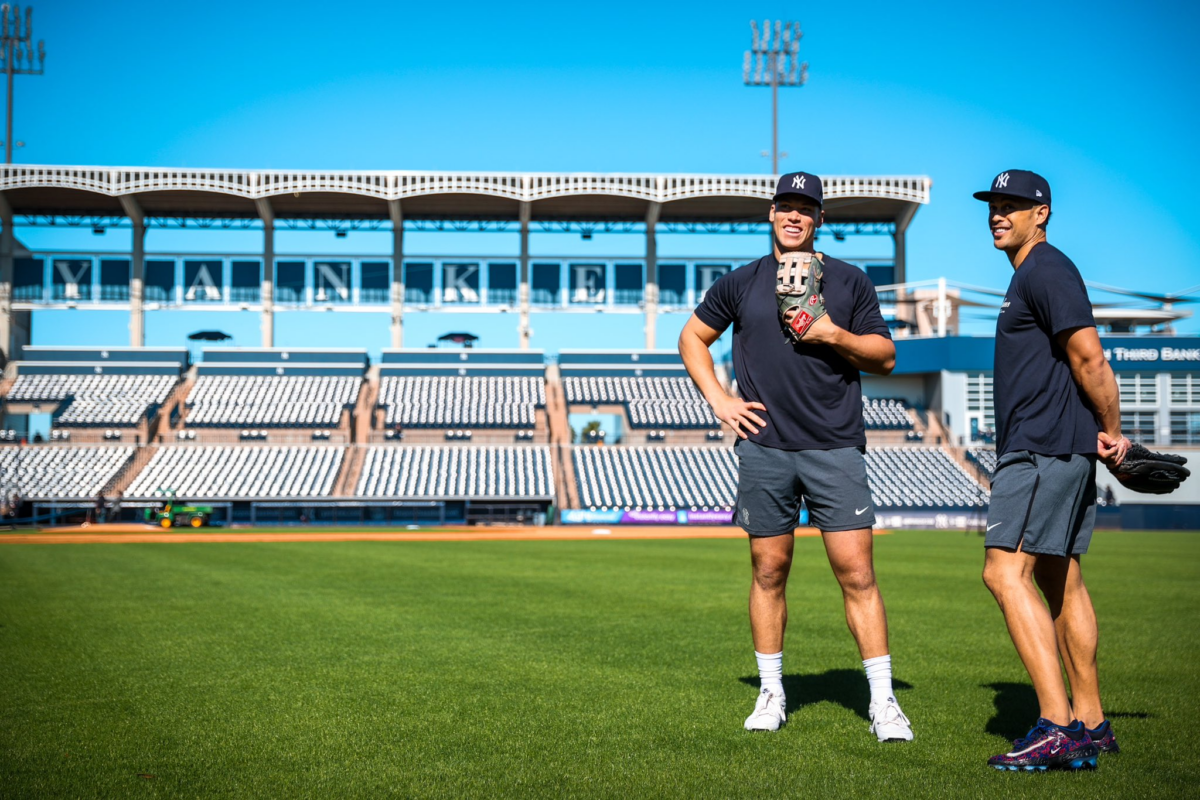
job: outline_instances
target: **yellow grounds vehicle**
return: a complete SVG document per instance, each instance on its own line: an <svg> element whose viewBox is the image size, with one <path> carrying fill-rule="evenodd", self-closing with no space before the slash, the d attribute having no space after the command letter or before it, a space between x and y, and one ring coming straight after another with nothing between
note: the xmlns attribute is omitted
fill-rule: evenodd
<svg viewBox="0 0 1200 800"><path fill-rule="evenodd" d="M208 526L213 512L212 506L203 506L181 505L177 504L174 490L167 488L155 490L155 496L163 498L155 506L146 508L144 514L146 523L155 524L163 528L179 527L184 525L196 528Z"/></svg>

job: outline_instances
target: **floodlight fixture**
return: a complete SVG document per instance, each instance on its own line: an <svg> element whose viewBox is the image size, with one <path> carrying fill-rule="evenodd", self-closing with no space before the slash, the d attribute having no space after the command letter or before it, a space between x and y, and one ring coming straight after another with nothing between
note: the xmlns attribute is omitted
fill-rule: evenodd
<svg viewBox="0 0 1200 800"><path fill-rule="evenodd" d="M800 40L803 35L799 23L765 20L760 31L757 21L751 20L752 46L744 55L743 72L744 84L748 86L770 86L772 90L772 174L778 174L778 160L782 155L778 148L778 86L803 86L807 79L807 62L801 62L798 55Z"/></svg>
<svg viewBox="0 0 1200 800"><path fill-rule="evenodd" d="M1 4L0 9L0 54L7 83L6 110L5 163L12 163L13 135L12 131L14 75L40 75L44 73L45 50L44 41L38 40L35 53L32 38L32 7L26 7L23 14L20 5Z"/></svg>

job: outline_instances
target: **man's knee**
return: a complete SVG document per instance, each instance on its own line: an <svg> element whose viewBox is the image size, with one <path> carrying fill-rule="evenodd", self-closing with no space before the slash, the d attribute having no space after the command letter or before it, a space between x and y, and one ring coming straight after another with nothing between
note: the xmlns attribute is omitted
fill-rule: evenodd
<svg viewBox="0 0 1200 800"><path fill-rule="evenodd" d="M790 559L780 556L765 556L755 559L753 566L753 578L756 586L762 590L770 592L781 592L785 588L790 568Z"/></svg>
<svg viewBox="0 0 1200 800"><path fill-rule="evenodd" d="M869 565L861 567L857 567L841 570L836 573L838 581L843 591L850 594L855 594L868 592L876 589L876 578L873 568Z"/></svg>
<svg viewBox="0 0 1200 800"><path fill-rule="evenodd" d="M983 583L997 599L1008 592L1023 587L1030 582L1030 575L1027 574L1022 565L1012 561L993 558L988 557L985 563L982 575Z"/></svg>

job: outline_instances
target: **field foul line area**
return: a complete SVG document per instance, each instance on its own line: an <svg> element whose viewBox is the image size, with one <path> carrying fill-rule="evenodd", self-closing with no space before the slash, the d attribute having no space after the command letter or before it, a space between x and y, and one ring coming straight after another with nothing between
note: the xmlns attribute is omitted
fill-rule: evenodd
<svg viewBox="0 0 1200 800"><path fill-rule="evenodd" d="M389 542L454 541L571 541L611 539L634 540L707 539L737 539L746 537L745 532L734 526L615 526L605 527L577 526L458 528L439 528L416 531L343 530L323 531L309 529L292 531L256 531L252 528L203 533L164 531L140 525L91 525L85 528L80 526L48 528L35 533L0 533L0 544L117 544L150 543L327 542L376 541ZM817 528L806 527L795 530L796 536L819 536ZM876 529L876 535L888 532Z"/></svg>

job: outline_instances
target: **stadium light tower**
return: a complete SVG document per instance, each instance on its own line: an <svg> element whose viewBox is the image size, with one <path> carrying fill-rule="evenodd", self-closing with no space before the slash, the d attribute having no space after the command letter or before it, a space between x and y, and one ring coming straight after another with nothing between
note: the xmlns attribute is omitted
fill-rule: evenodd
<svg viewBox="0 0 1200 800"><path fill-rule="evenodd" d="M13 75L41 75L44 71L45 50L44 41L38 40L36 58L32 41L32 7L26 7L23 20L20 5L2 4L0 8L0 58L2 58L7 81L6 106L5 163L12 163L13 137L12 123L13 113Z"/></svg>
<svg viewBox="0 0 1200 800"><path fill-rule="evenodd" d="M778 106L777 95L779 86L803 86L807 78L807 62L800 62L798 56L799 45L802 34L799 23L775 21L773 25L769 20L765 20L761 32L756 21L752 20L752 48L745 53L743 71L744 84L748 86L770 86L772 91L772 174L778 175Z"/></svg>

